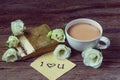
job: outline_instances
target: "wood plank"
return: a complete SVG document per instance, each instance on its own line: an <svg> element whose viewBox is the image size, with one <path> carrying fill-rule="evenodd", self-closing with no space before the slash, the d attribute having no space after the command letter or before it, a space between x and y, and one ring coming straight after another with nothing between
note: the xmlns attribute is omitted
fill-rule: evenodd
<svg viewBox="0 0 120 80"><path fill-rule="evenodd" d="M120 66L120 62L111 62L113 63L107 61L103 62L103 64L99 69L95 69L87 67L84 66L82 62L73 62L77 64L77 66L73 69L58 79L59 80L64 80L62 79L71 80L95 80L95 79L99 80L104 79L102 80L107 80L111 79L112 80L118 80L120 79L119 76L120 76L119 72L120 68L119 68ZM48 80L45 77L35 70L33 69L29 66L30 64L30 62L26 62L20 63L22 62L8 63L0 62L0 75L1 73L0 78L2 78L4 80L10 80L14 79L21 80Z"/></svg>

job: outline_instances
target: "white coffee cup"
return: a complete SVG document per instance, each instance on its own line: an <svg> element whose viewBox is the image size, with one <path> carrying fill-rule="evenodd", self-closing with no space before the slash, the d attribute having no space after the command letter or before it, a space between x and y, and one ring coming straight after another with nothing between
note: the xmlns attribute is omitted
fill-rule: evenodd
<svg viewBox="0 0 120 80"><path fill-rule="evenodd" d="M86 18L78 18L80 19L76 19L71 21L66 25L65 30L66 37L69 44L72 48L78 51L82 51L88 48L95 48L95 47L99 49L104 49L108 48L109 44L110 46L110 41L107 37L103 36L102 37L103 31L103 30L100 24L94 20ZM69 35L68 30L70 27L73 27L71 26L78 23L87 23L93 25L99 29L100 31L100 35L96 38L92 40L79 40L74 38ZM101 41L105 43L105 45L100 44L100 40Z"/></svg>

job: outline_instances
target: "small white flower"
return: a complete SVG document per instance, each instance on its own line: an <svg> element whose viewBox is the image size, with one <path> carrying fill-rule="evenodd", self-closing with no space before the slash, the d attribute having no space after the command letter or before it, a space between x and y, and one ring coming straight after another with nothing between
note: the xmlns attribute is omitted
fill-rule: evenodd
<svg viewBox="0 0 120 80"><path fill-rule="evenodd" d="M26 29L25 28L24 24L22 20L16 20L11 22L11 27L12 33L16 36L18 36L24 34L24 32L22 32Z"/></svg>
<svg viewBox="0 0 120 80"><path fill-rule="evenodd" d="M71 49L68 47L62 44L59 44L55 49L53 53L58 59L64 59L69 58L71 53Z"/></svg>
<svg viewBox="0 0 120 80"><path fill-rule="evenodd" d="M18 38L14 36L9 36L9 37L6 43L8 44L6 45L10 48L13 47L17 47L19 42Z"/></svg>
<svg viewBox="0 0 120 80"><path fill-rule="evenodd" d="M83 62L86 66L90 66L91 67L96 68L100 67L102 63L103 57L100 51L99 51L95 49L89 48L90 49L86 49L86 50L82 52Z"/></svg>
<svg viewBox="0 0 120 80"><path fill-rule="evenodd" d="M18 60L17 51L13 48L8 49L3 55L2 58L3 61L10 62L14 62Z"/></svg>
<svg viewBox="0 0 120 80"><path fill-rule="evenodd" d="M59 42L65 42L65 35L63 30L61 29L54 29L53 31L48 34L51 34L51 39L53 39Z"/></svg>

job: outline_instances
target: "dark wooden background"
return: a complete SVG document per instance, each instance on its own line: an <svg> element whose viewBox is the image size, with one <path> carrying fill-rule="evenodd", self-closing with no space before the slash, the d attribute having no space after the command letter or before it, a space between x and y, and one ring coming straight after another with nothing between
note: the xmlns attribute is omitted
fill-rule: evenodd
<svg viewBox="0 0 120 80"><path fill-rule="evenodd" d="M81 53L73 50L72 55L69 59L71 61L77 64L77 66L73 69L58 79L59 80L120 80L120 1L118 0L0 0L0 55L4 53L5 52L7 48L5 45L5 43L8 37L11 33L10 28L10 22L14 20L19 19L23 20L27 28L31 28L39 25L45 23L51 26L51 28L64 28L64 24L74 19L79 18L90 18L95 20L100 23L103 27L104 31L103 35L108 37L111 41L111 45L108 49L104 50L103 51L104 60L102 65L99 69L95 69L88 67L84 66L82 62ZM25 61L23 61L11 63L0 62L0 80L48 80L38 72L29 66L32 61L37 58L33 58Z"/></svg>

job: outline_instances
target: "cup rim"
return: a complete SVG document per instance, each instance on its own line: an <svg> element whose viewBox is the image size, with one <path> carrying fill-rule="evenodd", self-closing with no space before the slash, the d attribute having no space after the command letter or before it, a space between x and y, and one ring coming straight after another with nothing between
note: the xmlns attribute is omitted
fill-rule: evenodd
<svg viewBox="0 0 120 80"><path fill-rule="evenodd" d="M65 33L66 33L66 36L69 36L72 39L76 41L80 41L80 42L90 42L99 39L102 36L102 33L103 33L103 29L102 29L102 26L99 23L92 19L89 19L89 18L78 18L78 19L71 20L70 22L68 22L68 24L65 26ZM96 24L98 24L101 29L101 30L97 27L100 30L100 35L93 39L90 39L90 40L78 40L78 39L74 38L69 35L68 30L70 27L69 27L70 24L73 23L74 21L79 21L79 20L89 20L89 21L95 22ZM74 25L74 24L71 25L71 26ZM66 28L69 27L68 29ZM75 23L76 25L77 23ZM92 25L94 25L92 24ZM86 22L87 23L87 22ZM90 24L90 23L89 23Z"/></svg>

